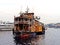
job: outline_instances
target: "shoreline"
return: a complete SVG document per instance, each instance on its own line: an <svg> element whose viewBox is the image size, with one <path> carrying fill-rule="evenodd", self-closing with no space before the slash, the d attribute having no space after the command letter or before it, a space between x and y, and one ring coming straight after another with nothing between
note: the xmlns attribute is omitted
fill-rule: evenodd
<svg viewBox="0 0 60 45"><path fill-rule="evenodd" d="M1 31L13 31L11 30L0 30Z"/></svg>

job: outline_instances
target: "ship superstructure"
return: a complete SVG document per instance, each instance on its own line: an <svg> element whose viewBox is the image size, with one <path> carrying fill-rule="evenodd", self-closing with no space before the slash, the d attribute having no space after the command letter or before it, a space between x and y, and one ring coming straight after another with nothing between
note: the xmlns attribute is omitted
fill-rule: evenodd
<svg viewBox="0 0 60 45"><path fill-rule="evenodd" d="M40 22L37 20L35 20L34 15L34 13L29 13L28 10L24 13L21 13L20 16L16 17L14 17L14 25L13 34L15 34L15 36L20 35L20 37L22 33L23 34L27 34L28 37L30 34L37 34L35 35L40 34L45 34L45 31L44 24ZM23 37L24 35L21 36Z"/></svg>

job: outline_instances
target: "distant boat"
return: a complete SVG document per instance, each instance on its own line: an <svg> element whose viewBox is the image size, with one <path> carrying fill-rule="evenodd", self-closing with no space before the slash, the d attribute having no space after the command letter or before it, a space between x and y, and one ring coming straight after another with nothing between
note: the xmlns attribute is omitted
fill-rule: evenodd
<svg viewBox="0 0 60 45"><path fill-rule="evenodd" d="M13 27L13 23L0 23L0 31L7 30L12 30Z"/></svg>

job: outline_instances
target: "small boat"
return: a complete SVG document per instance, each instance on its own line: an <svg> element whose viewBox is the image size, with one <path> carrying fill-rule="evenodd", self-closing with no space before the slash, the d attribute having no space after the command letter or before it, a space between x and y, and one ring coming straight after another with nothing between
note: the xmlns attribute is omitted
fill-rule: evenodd
<svg viewBox="0 0 60 45"><path fill-rule="evenodd" d="M0 21L0 31L11 31L12 30L14 26L13 25L15 24L8 22L3 22L1 23Z"/></svg>

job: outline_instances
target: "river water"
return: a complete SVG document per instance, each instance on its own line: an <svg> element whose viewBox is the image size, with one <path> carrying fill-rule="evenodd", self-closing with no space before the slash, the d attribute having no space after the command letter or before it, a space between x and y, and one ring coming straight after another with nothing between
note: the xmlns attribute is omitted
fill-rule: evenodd
<svg viewBox="0 0 60 45"><path fill-rule="evenodd" d="M49 28L45 31L45 35L40 35L38 36L37 34L37 37L30 40L30 43L28 39L28 42L26 43L29 43L25 45L31 44L29 45L60 45L60 29ZM12 31L0 31L0 45L16 45L16 41L15 43L13 36ZM20 43L20 45L21 45L21 44Z"/></svg>

